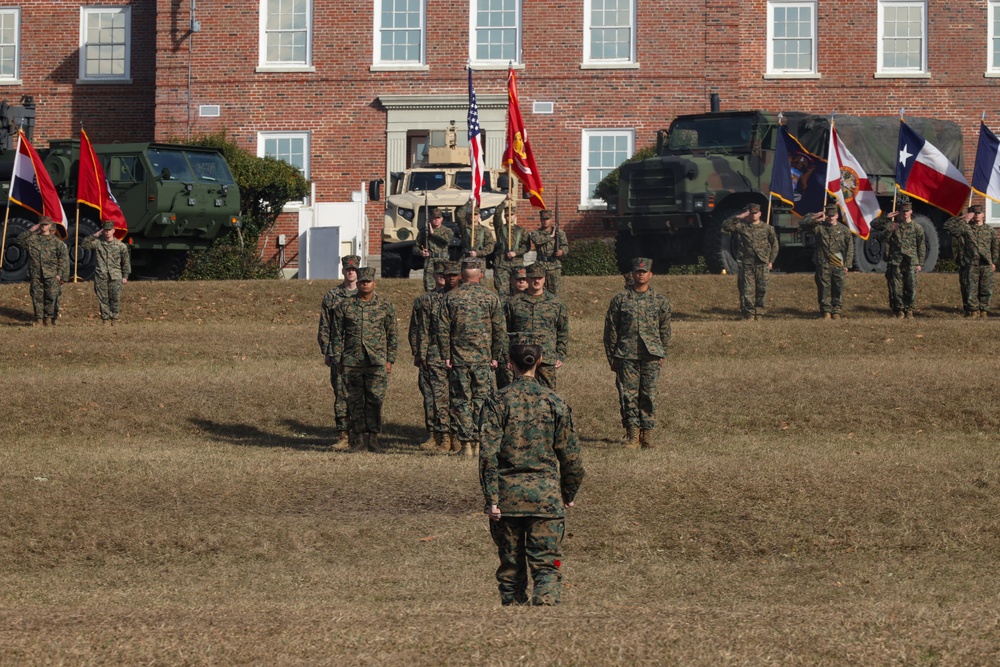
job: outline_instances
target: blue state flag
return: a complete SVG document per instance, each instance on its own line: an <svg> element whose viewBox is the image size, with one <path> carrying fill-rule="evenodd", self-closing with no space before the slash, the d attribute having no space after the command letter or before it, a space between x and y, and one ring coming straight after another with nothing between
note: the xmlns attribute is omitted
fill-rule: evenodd
<svg viewBox="0 0 1000 667"><path fill-rule="evenodd" d="M972 189L979 194L1000 204L1000 140L982 121L972 181Z"/></svg>
<svg viewBox="0 0 1000 667"><path fill-rule="evenodd" d="M801 216L822 211L826 195L826 159L815 154L806 149L793 134L784 130L791 182L793 186L793 211Z"/></svg>
<svg viewBox="0 0 1000 667"><path fill-rule="evenodd" d="M774 197L793 207L795 203L793 179L788 150L788 145L791 141L787 130L784 126L780 126L776 141L774 163L773 167L770 194Z"/></svg>

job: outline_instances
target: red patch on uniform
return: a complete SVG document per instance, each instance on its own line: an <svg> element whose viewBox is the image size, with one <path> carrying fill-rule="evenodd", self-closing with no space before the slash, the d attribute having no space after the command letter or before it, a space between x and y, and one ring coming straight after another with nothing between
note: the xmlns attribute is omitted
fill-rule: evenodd
<svg viewBox="0 0 1000 667"><path fill-rule="evenodd" d="M557 569L561 567L561 561L559 560L555 560L554 563L554 565Z"/></svg>

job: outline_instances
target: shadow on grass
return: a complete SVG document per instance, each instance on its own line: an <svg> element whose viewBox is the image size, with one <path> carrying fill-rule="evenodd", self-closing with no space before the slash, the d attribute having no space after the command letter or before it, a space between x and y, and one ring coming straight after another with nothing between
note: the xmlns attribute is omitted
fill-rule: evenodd
<svg viewBox="0 0 1000 667"><path fill-rule="evenodd" d="M0 307L0 319L9 320L9 325L17 326L29 324L35 319L32 312L21 309L6 307Z"/></svg>
<svg viewBox="0 0 1000 667"><path fill-rule="evenodd" d="M226 423L203 419L192 419L190 423L216 441L240 446L257 447L283 448L301 451L327 451L337 440L337 433L332 427L306 424L293 420L286 420L282 423L286 430L282 432L270 432L253 425L236 423ZM380 440L381 446L387 449L387 453L422 453L418 448L419 443L426 439L426 433L422 428L392 424L384 424Z"/></svg>

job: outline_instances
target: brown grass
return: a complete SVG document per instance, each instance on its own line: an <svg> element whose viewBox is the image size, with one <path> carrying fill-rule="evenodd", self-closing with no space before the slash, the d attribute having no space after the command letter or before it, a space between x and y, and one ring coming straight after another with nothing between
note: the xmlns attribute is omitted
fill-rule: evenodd
<svg viewBox="0 0 1000 667"><path fill-rule="evenodd" d="M773 276L770 322L736 322L736 279L730 276L657 276L675 306L674 346L660 382L663 449L632 454L620 450L617 401L600 340L606 303L619 288L619 279L565 278L572 318L571 359L559 377L584 444L588 477L567 525L564 604L554 609L501 609L492 578L495 561L472 462L422 454L413 447L423 436L420 402L404 339L386 410L387 455L330 453L331 396L314 335L319 301L330 282L133 283L126 286L124 326L100 327L91 285L66 285L63 327L32 329L26 285L0 285L0 391L6 397L0 446L0 664L346 664L987 665L1000 663L997 565L1000 546L998 350L999 323L962 320L955 275L921 276L921 317L911 322L886 318L884 279L853 274L846 321L818 323L811 276ZM378 288L396 304L403 336L418 281L383 281Z"/></svg>

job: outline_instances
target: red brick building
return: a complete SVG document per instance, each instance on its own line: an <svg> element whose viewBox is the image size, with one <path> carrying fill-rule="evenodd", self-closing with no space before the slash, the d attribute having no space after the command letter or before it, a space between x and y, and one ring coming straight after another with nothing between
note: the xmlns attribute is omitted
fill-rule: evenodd
<svg viewBox="0 0 1000 667"><path fill-rule="evenodd" d="M348 202L363 182L403 168L427 134L454 119L464 130L467 96L467 62L473 67L489 166L497 166L503 147L506 69L510 61L517 70L521 104L550 205L558 189L563 225L571 236L603 235L603 204L587 196L592 184L637 148L652 143L655 132L677 114L707 111L711 92L720 94L723 109L801 110L805 112L889 115L904 107L908 114L958 121L965 133L965 173L971 171L980 114L995 130L1000 124L1000 0L839 0L663 0L451 0L247 0L243 2L148 0L80 4L51 0L0 2L0 95L13 101L26 92L38 102L38 139L68 136L83 122L94 141L167 140L225 130L247 148L287 159L303 169L315 188L314 202ZM275 230L291 239L283 255L288 269L298 266L296 216L288 214ZM378 255L382 204L368 203L369 253ZM272 237L268 254L278 252Z"/></svg>

